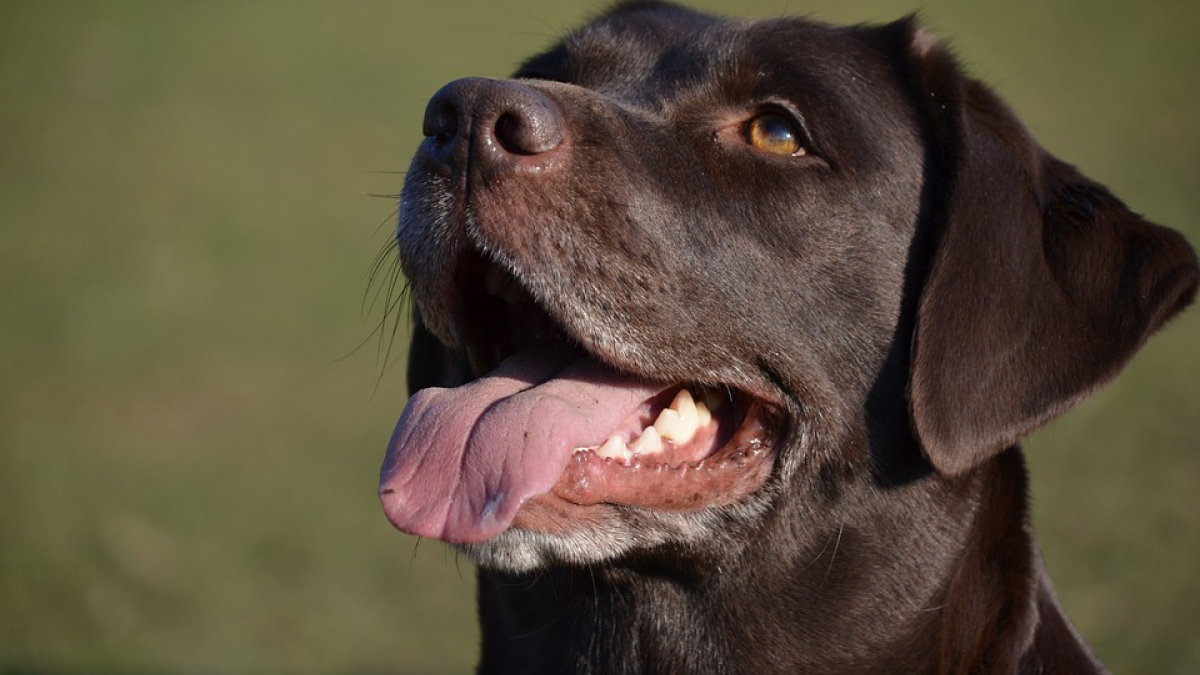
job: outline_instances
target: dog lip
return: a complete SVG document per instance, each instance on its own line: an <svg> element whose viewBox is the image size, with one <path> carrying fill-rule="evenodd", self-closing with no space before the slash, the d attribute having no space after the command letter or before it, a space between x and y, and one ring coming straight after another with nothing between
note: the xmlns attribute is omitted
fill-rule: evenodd
<svg viewBox="0 0 1200 675"><path fill-rule="evenodd" d="M625 464L589 451L576 453L552 493L566 502L583 507L599 504L618 504L671 511L689 511L732 503L757 489L765 480L771 469L782 429L781 418L773 408L758 400L739 394L746 409L740 412L735 427L727 432L728 438L716 449L698 460L675 463L661 462L653 457L635 457L632 463Z"/></svg>

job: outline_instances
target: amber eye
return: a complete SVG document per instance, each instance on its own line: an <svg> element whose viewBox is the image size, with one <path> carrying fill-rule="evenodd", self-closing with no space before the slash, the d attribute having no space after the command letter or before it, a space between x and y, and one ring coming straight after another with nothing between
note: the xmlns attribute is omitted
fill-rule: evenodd
<svg viewBox="0 0 1200 675"><path fill-rule="evenodd" d="M770 112L761 114L747 122L745 128L746 141L755 148L774 154L789 156L804 154L804 148L800 140L801 135L796 124L790 117L777 113Z"/></svg>

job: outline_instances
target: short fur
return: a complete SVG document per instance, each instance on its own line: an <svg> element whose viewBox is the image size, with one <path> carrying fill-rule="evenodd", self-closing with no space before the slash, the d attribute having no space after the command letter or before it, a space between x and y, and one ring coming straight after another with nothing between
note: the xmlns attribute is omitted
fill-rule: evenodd
<svg viewBox="0 0 1200 675"><path fill-rule="evenodd" d="M823 673L1104 673L1062 616L1028 525L1026 468L1016 441L1112 379L1148 336L1193 299L1199 275L1195 255L1180 235L1137 217L1108 191L1044 151L992 90L965 76L950 53L909 18L887 26L838 28L801 19L732 23L659 2L629 2L595 20L527 63L512 81L467 80L451 84L432 101L427 121L438 133L487 134L502 114L526 115L541 124L516 142L535 146L561 133L557 162L527 171L524 158L492 157L477 145L448 156L423 145L406 180L398 242L418 306L409 375L411 389L462 384L470 378L455 265L469 252L488 257L512 272L572 338L613 367L668 381L704 382L769 393L786 403L788 428L767 483L739 503L688 514L614 507L572 535L513 530L465 549L478 563L483 673ZM804 158L769 157L722 133L766 104L794 111L803 121L809 152Z"/></svg>

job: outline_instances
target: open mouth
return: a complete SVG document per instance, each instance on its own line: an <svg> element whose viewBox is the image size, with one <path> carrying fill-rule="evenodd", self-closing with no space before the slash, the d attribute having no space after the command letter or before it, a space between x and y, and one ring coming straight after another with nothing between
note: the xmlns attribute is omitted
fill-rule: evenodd
<svg viewBox="0 0 1200 675"><path fill-rule="evenodd" d="M530 526L516 514L526 502L553 500L558 513L610 504L681 512L731 503L759 487L769 474L782 419L777 406L731 387L691 382L662 382L600 360L549 315L517 280L494 263L473 255L461 262L456 276L465 309L462 326L467 357L476 380L455 389L426 389L414 395L398 424L381 473L380 495L389 518L402 531L460 544L489 539L513 525Z"/></svg>

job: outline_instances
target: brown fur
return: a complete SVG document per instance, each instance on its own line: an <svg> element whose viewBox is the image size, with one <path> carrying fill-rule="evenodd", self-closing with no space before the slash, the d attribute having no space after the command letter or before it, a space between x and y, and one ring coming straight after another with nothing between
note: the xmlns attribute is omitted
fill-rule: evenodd
<svg viewBox="0 0 1200 675"><path fill-rule="evenodd" d="M515 531L464 549L480 563L481 673L930 673L1103 673L1065 619L1046 580L1028 521L1025 467L1016 441L1109 381L1152 333L1193 298L1200 275L1194 253L1178 234L1140 219L1104 188L1044 151L996 94L964 74L949 53L910 19L879 27L836 28L799 19L735 24L658 2L626 3L527 63L512 81L468 80L451 84L431 101L425 142L407 178L399 244L418 306L409 377L412 389L462 384L474 376L466 346L479 346L478 307L462 290L476 260L487 258L511 271L572 341L611 367L666 381L717 383L781 400L788 424L766 484L736 503L690 514L598 505L577 538ZM768 157L720 137L721 124L766 103L798 111L810 151L804 158Z"/></svg>

